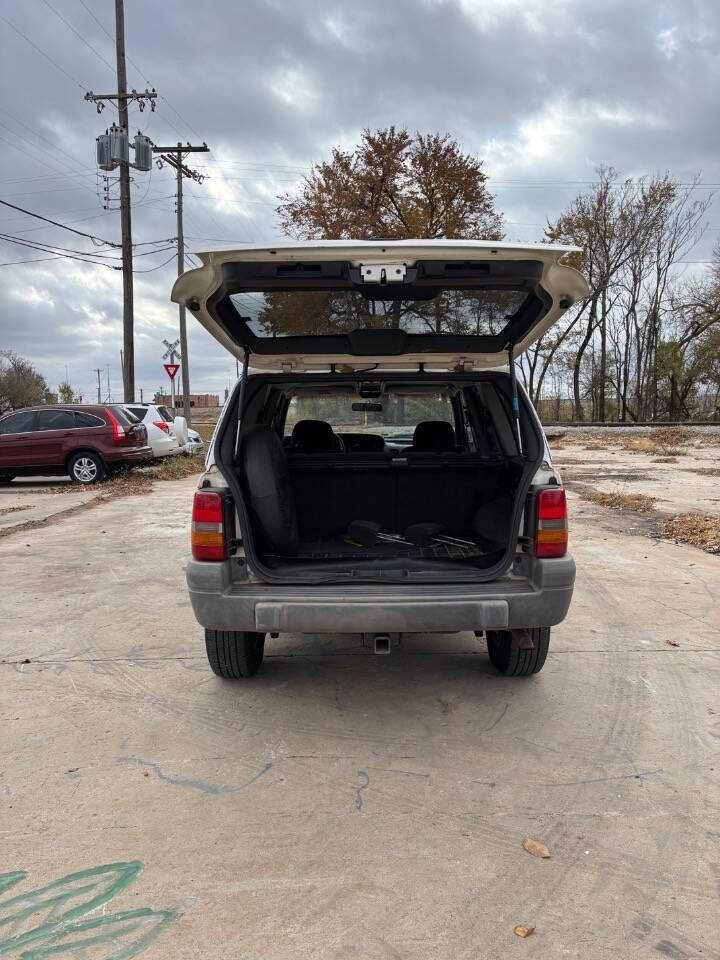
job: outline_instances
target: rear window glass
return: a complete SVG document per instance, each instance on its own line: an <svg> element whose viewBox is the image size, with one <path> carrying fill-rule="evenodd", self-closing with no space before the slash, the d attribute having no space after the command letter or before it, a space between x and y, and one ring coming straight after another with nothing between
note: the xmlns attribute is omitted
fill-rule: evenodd
<svg viewBox="0 0 720 960"><path fill-rule="evenodd" d="M138 418L126 408L118 405L112 405L107 408L112 412L113 415L122 426L130 426L139 422Z"/></svg>
<svg viewBox="0 0 720 960"><path fill-rule="evenodd" d="M364 329L400 329L411 334L429 334L494 336L501 333L527 298L527 290L446 290L426 299L369 299L361 292L344 290L328 291L299 290L282 292L244 292L231 295L232 302L252 333L261 338L330 335Z"/></svg>
<svg viewBox="0 0 720 960"><path fill-rule="evenodd" d="M156 407L157 408L163 420L167 422L173 422L173 417L167 409L167 408L163 406Z"/></svg>
<svg viewBox="0 0 720 960"><path fill-rule="evenodd" d="M145 417L147 412L146 408L138 407L128 407L127 410L135 416L138 420L143 421Z"/></svg>
<svg viewBox="0 0 720 960"><path fill-rule="evenodd" d="M39 431L48 430L73 429L76 427L74 415L72 411L60 410L39 411L35 430Z"/></svg>
<svg viewBox="0 0 720 960"><path fill-rule="evenodd" d="M76 420L77 426L90 427L105 426L105 421L98 417L84 412L78 412L76 411L74 415Z"/></svg>
<svg viewBox="0 0 720 960"><path fill-rule="evenodd" d="M34 411L24 411L9 416L0 420L0 434L22 433L31 430L35 414Z"/></svg>
<svg viewBox="0 0 720 960"><path fill-rule="evenodd" d="M285 420L284 435L290 437L297 422L301 420L321 420L329 423L335 433L360 433L379 434L384 440L411 443L415 427L422 421L444 421L454 426L454 416L449 394L439 390L435 393L419 393L385 392L382 397L366 399L353 395L304 395L291 398Z"/></svg>

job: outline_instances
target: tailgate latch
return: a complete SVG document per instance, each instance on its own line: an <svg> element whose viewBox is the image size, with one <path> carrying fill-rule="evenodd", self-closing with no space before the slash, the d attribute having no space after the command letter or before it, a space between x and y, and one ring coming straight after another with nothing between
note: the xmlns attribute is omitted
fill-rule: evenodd
<svg viewBox="0 0 720 960"><path fill-rule="evenodd" d="M367 283L374 283L385 284L399 282L403 282L406 275L406 263L385 263L383 264L364 264L360 266L360 272L363 281Z"/></svg>
<svg viewBox="0 0 720 960"><path fill-rule="evenodd" d="M474 364L473 360L465 357L459 357L451 363L450 369L454 372L458 373L473 372Z"/></svg>

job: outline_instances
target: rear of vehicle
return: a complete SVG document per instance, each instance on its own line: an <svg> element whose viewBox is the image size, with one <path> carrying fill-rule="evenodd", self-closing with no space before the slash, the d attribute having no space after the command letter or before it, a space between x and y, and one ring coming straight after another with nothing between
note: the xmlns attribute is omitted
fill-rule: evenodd
<svg viewBox="0 0 720 960"><path fill-rule="evenodd" d="M125 407L132 414L145 426L153 457L158 458L177 454L180 450L180 445L173 429L173 419L165 408L151 404L129 404Z"/></svg>
<svg viewBox="0 0 720 960"><path fill-rule="evenodd" d="M67 473L75 483L86 485L101 481L107 472L123 465L142 463L150 459L151 451L147 444L147 432L144 426L120 405L46 405L15 412L0 419L0 481L7 482L19 475L59 475Z"/></svg>
<svg viewBox="0 0 720 960"><path fill-rule="evenodd" d="M195 615L205 630L210 666L222 676L246 676L258 669L267 632L356 632L378 652L388 652L402 633L472 630L486 636L491 659L502 673L517 675L537 672L545 663L550 627L564 619L573 593L574 562L567 552L566 501L536 414L515 380L513 359L588 289L581 275L559 262L568 249L546 246L527 248L481 242L415 242L393 244L337 242L202 255L203 267L180 278L173 292L227 348L243 357L245 372L224 410L195 503L188 582Z"/></svg>

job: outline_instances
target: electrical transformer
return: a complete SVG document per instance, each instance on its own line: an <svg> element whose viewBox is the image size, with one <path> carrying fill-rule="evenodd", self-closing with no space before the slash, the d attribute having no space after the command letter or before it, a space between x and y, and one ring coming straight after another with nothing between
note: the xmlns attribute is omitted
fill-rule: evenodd
<svg viewBox="0 0 720 960"><path fill-rule="evenodd" d="M107 171L112 171L115 166L112 156L109 133L99 135L96 139L96 158L98 167L102 170Z"/></svg>
<svg viewBox="0 0 720 960"><path fill-rule="evenodd" d="M152 166L152 142L149 137L143 135L139 133L135 136L133 145L135 156L134 167L138 170L147 172L151 170Z"/></svg>
<svg viewBox="0 0 720 960"><path fill-rule="evenodd" d="M115 165L119 162L126 163L129 161L129 140L127 132L122 128L114 124L109 129L108 133L110 140L111 157Z"/></svg>

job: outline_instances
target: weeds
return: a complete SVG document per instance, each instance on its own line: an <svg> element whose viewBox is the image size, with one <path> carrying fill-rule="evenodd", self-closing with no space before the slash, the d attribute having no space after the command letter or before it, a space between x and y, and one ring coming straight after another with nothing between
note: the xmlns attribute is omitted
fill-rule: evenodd
<svg viewBox="0 0 720 960"><path fill-rule="evenodd" d="M601 506L619 510L633 511L645 513L652 512L657 498L641 494L630 494L618 492L608 493L592 490L587 490L580 493L581 498Z"/></svg>
<svg viewBox="0 0 720 960"><path fill-rule="evenodd" d="M677 515L667 520L663 525L662 534L664 538L698 547L709 553L720 554L720 517L702 513L689 512Z"/></svg>

